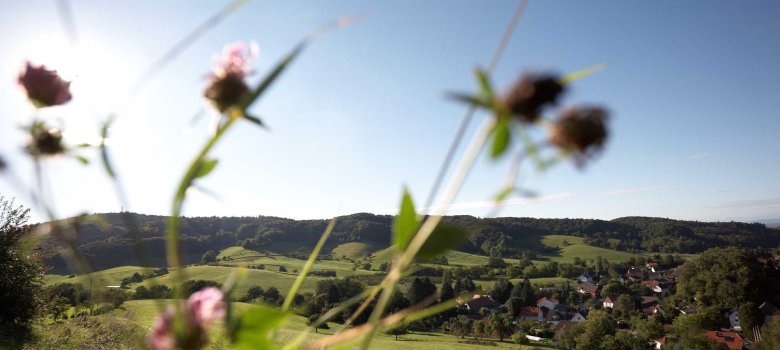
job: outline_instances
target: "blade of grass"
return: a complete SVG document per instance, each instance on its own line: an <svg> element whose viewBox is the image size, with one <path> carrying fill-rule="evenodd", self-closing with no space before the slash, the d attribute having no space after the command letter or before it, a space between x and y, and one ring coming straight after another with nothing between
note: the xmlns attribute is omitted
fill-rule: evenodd
<svg viewBox="0 0 780 350"><path fill-rule="evenodd" d="M130 96L134 95L142 90L151 79L170 63L185 49L193 43L208 31L213 28L242 7L247 4L251 0L234 0L209 18L194 29L183 38L175 44L162 56L153 62L141 75L133 84L130 90Z"/></svg>
<svg viewBox="0 0 780 350"><path fill-rule="evenodd" d="M299 348L309 334L318 327L346 309L347 308L372 294L376 294L380 290L379 285L366 290L335 307L329 310L305 329L301 331L296 338L284 345L283 350L294 350Z"/></svg>
<svg viewBox="0 0 780 350"><path fill-rule="evenodd" d="M565 85L582 78L597 72L606 68L607 64L605 62L600 64L594 65L580 70L569 74L561 78L560 82Z"/></svg>
<svg viewBox="0 0 780 350"><path fill-rule="evenodd" d="M300 272L289 291L282 306L282 311L287 311L292 303L296 294L314 263L326 241L332 232L335 226L336 218L333 218L328 225L326 229L315 246L309 258L302 268Z"/></svg>

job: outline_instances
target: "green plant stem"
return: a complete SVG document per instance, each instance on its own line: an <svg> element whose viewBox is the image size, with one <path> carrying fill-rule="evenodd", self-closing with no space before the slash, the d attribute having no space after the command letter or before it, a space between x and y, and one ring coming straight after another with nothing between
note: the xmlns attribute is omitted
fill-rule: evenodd
<svg viewBox="0 0 780 350"><path fill-rule="evenodd" d="M229 115L227 120L206 143L191 163L179 184L172 203L172 208L171 215L168 221L168 230L166 244L166 250L167 260L169 268L177 268L181 266L180 235L180 217L182 210L183 203L186 197L186 193L196 176L202 162L208 153L216 144L235 121L241 118L237 115ZM176 272L177 282L180 284L184 282L184 278L183 269L179 268Z"/></svg>
<svg viewBox="0 0 780 350"><path fill-rule="evenodd" d="M402 275L402 271L406 269L440 222L444 214L456 197L481 150L485 144L491 132L495 119L491 118L485 121L473 138L462 158L457 170L444 192L441 203L433 209L433 213L425 220L405 251L396 260L382 284L386 286L382 292L376 306L369 319L368 333L362 343L361 349L367 349L375 333L383 311L389 301L395 286Z"/></svg>
<svg viewBox="0 0 780 350"><path fill-rule="evenodd" d="M309 258L302 268L287 295L282 306L282 311L287 311L292 303L297 292L315 261L327 239L335 227L336 220L334 217L329 223L325 231L314 248Z"/></svg>

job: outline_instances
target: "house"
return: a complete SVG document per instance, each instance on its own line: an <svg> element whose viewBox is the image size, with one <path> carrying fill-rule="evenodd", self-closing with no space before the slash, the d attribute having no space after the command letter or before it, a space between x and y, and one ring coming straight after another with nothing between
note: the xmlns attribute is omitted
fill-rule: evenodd
<svg viewBox="0 0 780 350"><path fill-rule="evenodd" d="M542 309L539 307L522 307L518 317L518 321L523 321L528 320L540 322L544 322L544 315Z"/></svg>
<svg viewBox="0 0 780 350"><path fill-rule="evenodd" d="M633 267L631 267L626 273L625 275L627 280L633 282L640 281L644 279L645 279L645 273L641 269Z"/></svg>
<svg viewBox="0 0 780 350"><path fill-rule="evenodd" d="M674 309L678 312L679 312L680 315L689 315L694 314L698 311L695 307L691 306L681 306L683 307L678 307Z"/></svg>
<svg viewBox="0 0 780 350"><path fill-rule="evenodd" d="M615 294L611 294L604 298L603 303L602 303L604 308L614 308L615 305L618 297L619 296Z"/></svg>
<svg viewBox="0 0 780 350"><path fill-rule="evenodd" d="M654 344L655 344L654 349L661 350L663 347L667 342L667 338L665 336L658 339L655 339Z"/></svg>
<svg viewBox="0 0 780 350"><path fill-rule="evenodd" d="M544 319L544 323L545 325L550 324L557 326L561 321L565 321L565 314L562 312L558 310L553 309L545 314Z"/></svg>
<svg viewBox="0 0 780 350"><path fill-rule="evenodd" d="M649 261L645 263L645 267L651 272L656 273L656 272L660 272L659 266L657 262L651 262Z"/></svg>
<svg viewBox="0 0 780 350"><path fill-rule="evenodd" d="M580 275L577 279L579 283L592 283L594 282L592 274L588 271L585 271L584 273Z"/></svg>
<svg viewBox="0 0 780 350"><path fill-rule="evenodd" d="M640 305L642 309L654 306L660 304L660 299L656 296L642 296L641 298Z"/></svg>
<svg viewBox="0 0 780 350"><path fill-rule="evenodd" d="M663 280L647 280L645 281L641 281L641 285L645 286L651 289L654 293L658 294L662 297L665 297L670 294L670 285L667 281Z"/></svg>
<svg viewBox="0 0 780 350"><path fill-rule="evenodd" d="M494 309L502 305L497 303L488 295L481 295L475 294L471 300L463 304L466 310L472 313L479 313L482 308L490 310Z"/></svg>
<svg viewBox="0 0 780 350"><path fill-rule="evenodd" d="M573 315L569 321L578 323L586 320L586 316L580 310Z"/></svg>
<svg viewBox="0 0 780 350"><path fill-rule="evenodd" d="M543 297L537 301L537 306L540 307L544 307L548 309L548 310L552 310L556 308L559 304L559 300L552 298Z"/></svg>
<svg viewBox="0 0 780 350"><path fill-rule="evenodd" d="M592 297L596 297L598 294L600 288L601 287L597 285L592 283L577 283L575 287L575 290L580 294L585 295L589 295Z"/></svg>
<svg viewBox="0 0 780 350"><path fill-rule="evenodd" d="M742 327L741 327L739 318L739 314L738 310L732 310L728 315L728 317L730 324L732 330L737 331L742 331Z"/></svg>
<svg viewBox="0 0 780 350"><path fill-rule="evenodd" d="M657 315L666 315L665 311L660 304L656 304L642 309L643 313L648 316Z"/></svg>
<svg viewBox="0 0 780 350"><path fill-rule="evenodd" d="M710 340L725 346L728 350L742 350L744 346L744 342L738 333L734 332L713 331L709 331L704 334Z"/></svg>
<svg viewBox="0 0 780 350"><path fill-rule="evenodd" d="M758 308L760 312L764 315L765 319L765 323L767 323L771 322L773 317L780 317L780 310L768 301L763 302Z"/></svg>

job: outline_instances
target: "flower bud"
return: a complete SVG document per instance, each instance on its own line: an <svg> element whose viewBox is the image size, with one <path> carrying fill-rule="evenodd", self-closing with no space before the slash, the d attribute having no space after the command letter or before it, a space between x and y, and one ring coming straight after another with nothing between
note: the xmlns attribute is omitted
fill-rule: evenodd
<svg viewBox="0 0 780 350"><path fill-rule="evenodd" d="M561 84L558 76L551 74L544 74L524 73L503 98L503 102L511 113L517 116L521 121L529 123L535 122L539 119L542 108L548 105L554 105L560 94L564 92L564 85Z"/></svg>
<svg viewBox="0 0 780 350"><path fill-rule="evenodd" d="M48 155L48 156L60 154L65 151L62 141L63 136L60 130L55 128L49 128L42 124L38 124L33 127L30 134L30 140L27 149L28 153L34 156Z"/></svg>
<svg viewBox="0 0 780 350"><path fill-rule="evenodd" d="M572 107L565 110L553 126L550 133L550 143L558 147L562 150L566 152L574 153L577 158L578 162L583 162L588 157L598 152L602 149L605 142L608 136L608 132L606 124L608 119L608 113L604 108L598 107Z"/></svg>
<svg viewBox="0 0 780 350"><path fill-rule="evenodd" d="M58 75L56 71L47 69L45 66L35 66L27 61L25 69L18 77L18 82L26 91L29 99L38 107L46 107L64 104L72 98L69 88L70 82L65 81Z"/></svg>
<svg viewBox="0 0 780 350"><path fill-rule="evenodd" d="M213 76L211 83L204 92L204 96L211 101L214 106L221 112L225 112L230 107L239 103L242 97L249 92L249 88L243 79L242 75L233 73L229 73L223 76Z"/></svg>

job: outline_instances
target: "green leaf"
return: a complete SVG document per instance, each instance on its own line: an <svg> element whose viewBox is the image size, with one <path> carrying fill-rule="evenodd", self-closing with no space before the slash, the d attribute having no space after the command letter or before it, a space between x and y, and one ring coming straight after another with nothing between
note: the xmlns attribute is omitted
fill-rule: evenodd
<svg viewBox="0 0 780 350"><path fill-rule="evenodd" d="M511 194L515 192L515 188L513 187L506 187L498 193L495 197L495 201L498 202L502 202L508 198Z"/></svg>
<svg viewBox="0 0 780 350"><path fill-rule="evenodd" d="M282 61L278 63L270 73L259 83L257 87L244 97L239 103L239 108L243 111L245 111L268 89L289 65L300 53L305 48L308 41L304 40L295 47Z"/></svg>
<svg viewBox="0 0 780 350"><path fill-rule="evenodd" d="M393 228L393 243L399 251L404 251L408 246L415 234L420 224L411 195L405 187L403 194L399 213L395 218Z"/></svg>
<svg viewBox="0 0 780 350"><path fill-rule="evenodd" d="M478 68L474 71L480 88L480 92L484 101L493 101L494 97L494 93L493 90L492 85L489 78L488 73Z"/></svg>
<svg viewBox="0 0 780 350"><path fill-rule="evenodd" d="M84 165L88 165L89 164L89 160L85 157L80 155L74 155L74 158Z"/></svg>
<svg viewBox="0 0 780 350"><path fill-rule="evenodd" d="M115 118L115 115L111 115L107 121L101 126L100 135L101 133L101 141L99 145L100 153L102 162L104 169L110 178L114 179L116 178L116 174L111 163L106 144L106 140L108 137L108 133L109 129Z"/></svg>
<svg viewBox="0 0 780 350"><path fill-rule="evenodd" d="M274 344L271 339L272 332L282 326L289 316L287 313L280 310L263 306L257 305L243 312L236 323L236 327L233 331L232 338L236 349L259 350L274 349Z"/></svg>
<svg viewBox="0 0 780 350"><path fill-rule="evenodd" d="M493 130L493 135L491 147L491 156L494 160L499 157L506 152L509 147L511 139L511 133L509 120L506 118L500 118L497 122Z"/></svg>
<svg viewBox="0 0 780 350"><path fill-rule="evenodd" d="M434 230L431 235L426 241L416 256L417 260L426 261L447 251L458 247L459 245L466 236L466 231L455 226L445 223L440 223Z"/></svg>
<svg viewBox="0 0 780 350"><path fill-rule="evenodd" d="M245 113L244 113L243 117L247 120L265 129L269 129L268 128L266 125L260 118L249 115Z"/></svg>
<svg viewBox="0 0 780 350"><path fill-rule="evenodd" d="M569 74L560 79L560 84L568 84L574 81L582 78L597 72L607 67L606 63L602 63L600 64L594 65L580 70Z"/></svg>
<svg viewBox="0 0 780 350"><path fill-rule="evenodd" d="M202 158L199 163L198 168L193 179L198 178L204 177L213 171L217 164L219 160L213 159Z"/></svg>
<svg viewBox="0 0 780 350"><path fill-rule="evenodd" d="M448 98L468 104L488 109L492 109L492 105L478 96L475 96L463 93L452 92L447 94Z"/></svg>

